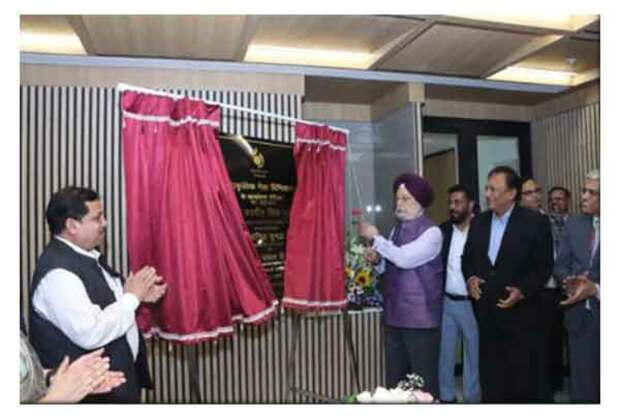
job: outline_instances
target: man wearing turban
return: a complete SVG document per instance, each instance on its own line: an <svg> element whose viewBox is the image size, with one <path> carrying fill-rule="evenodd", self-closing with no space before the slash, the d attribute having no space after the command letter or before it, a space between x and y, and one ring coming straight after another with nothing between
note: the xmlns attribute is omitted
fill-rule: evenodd
<svg viewBox="0 0 620 420"><path fill-rule="evenodd" d="M438 365L440 338L439 328L442 308L442 278L443 268L440 255L443 235L438 227L423 211L433 202L433 190L428 182L414 173L405 173L398 176L393 183L396 224L387 239L381 235L375 226L367 222L359 223L359 235L373 242L367 253L367 259L375 263L377 272L383 272L384 322L386 337L385 346L387 387L393 387L409 373L419 374L425 380L424 389L438 397Z"/></svg>

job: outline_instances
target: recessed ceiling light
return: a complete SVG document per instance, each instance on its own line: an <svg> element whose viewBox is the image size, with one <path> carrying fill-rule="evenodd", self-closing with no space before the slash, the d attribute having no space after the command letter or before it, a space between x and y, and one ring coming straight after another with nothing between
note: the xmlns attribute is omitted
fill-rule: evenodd
<svg viewBox="0 0 620 420"><path fill-rule="evenodd" d="M488 79L493 80L497 80L528 83L543 84L567 86L571 86L575 83L575 79L578 74L574 72L560 71L555 71L542 69L514 66L510 66L492 75Z"/></svg>
<svg viewBox="0 0 620 420"><path fill-rule="evenodd" d="M577 31L599 19L599 15L561 15L549 13L536 13L536 15L502 15L480 14L468 14L450 15L452 16L484 21L542 28L572 31Z"/></svg>
<svg viewBox="0 0 620 420"><path fill-rule="evenodd" d="M20 34L20 50L24 52L71 54L85 55L86 53L80 40L76 34L66 33L55 33L33 32L28 32L22 31Z"/></svg>
<svg viewBox="0 0 620 420"><path fill-rule="evenodd" d="M255 62L285 64L308 65L365 69L368 68L375 58L372 53L325 49L303 48L287 47L271 45L250 44L245 57L245 61L250 62Z"/></svg>

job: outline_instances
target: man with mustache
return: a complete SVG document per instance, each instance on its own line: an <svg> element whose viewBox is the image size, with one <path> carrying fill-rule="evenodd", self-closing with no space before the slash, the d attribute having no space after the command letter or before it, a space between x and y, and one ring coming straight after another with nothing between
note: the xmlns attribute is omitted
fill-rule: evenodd
<svg viewBox="0 0 620 420"><path fill-rule="evenodd" d="M462 271L472 297L479 330L480 368L480 380L483 402L502 403L533 402L538 400L536 390L531 388L531 379L537 375L529 361L532 352L531 327L537 312L536 297L551 274L553 265L553 246L549 219L540 213L518 206L521 185L519 177L511 167L499 166L489 171L485 192L485 197L489 210L480 214L472 221L462 257Z"/></svg>
<svg viewBox="0 0 620 420"><path fill-rule="evenodd" d="M91 189L76 187L66 187L53 195L47 207L46 218L53 237L39 258L33 278L30 299L30 340L45 368L53 368L59 365L66 355L72 360L103 346L104 353L110 360L110 370L123 372L126 382L108 393L86 397L85 402L97 402L136 403L140 401L140 387L151 387L147 364L144 342L138 330L135 319L135 311L142 302L157 302L166 291L166 286L152 267L145 267L136 273L130 274L124 282L120 274L108 266L97 249L104 241L107 223L103 213L102 203L97 193Z"/></svg>
<svg viewBox="0 0 620 420"><path fill-rule="evenodd" d="M417 174L405 173L398 176L393 183L396 223L388 239L380 235L377 227L362 221L359 226L359 234L373 243L367 254L367 259L376 264L378 273L383 272L384 321L386 338L385 348L387 387L394 387L410 373L420 374L425 381L424 389L435 397L438 397L438 365L440 333L439 329L442 301L442 266L440 254L442 239L441 230L423 212L432 202L433 194L431 185Z"/></svg>
<svg viewBox="0 0 620 420"><path fill-rule="evenodd" d="M594 170L587 174L581 196L581 215L574 215L567 221L559 243L558 256L553 269L557 279L563 282L568 297L560 303L566 307L564 314L564 325L568 333L568 340L570 375L569 395L572 402L598 403L600 399L600 171Z"/></svg>
<svg viewBox="0 0 620 420"><path fill-rule="evenodd" d="M439 368L440 399L445 402L456 402L455 381L455 369L457 345L462 334L463 340L463 397L465 403L476 403L480 401L480 389L478 369L479 365L479 345L478 329L466 283L461 270L461 258L470 227L470 223L474 216L474 209L475 203L471 193L464 185L454 185L448 190L449 196L449 220L440 226L444 237L441 254L444 266L444 300L441 327L441 338Z"/></svg>

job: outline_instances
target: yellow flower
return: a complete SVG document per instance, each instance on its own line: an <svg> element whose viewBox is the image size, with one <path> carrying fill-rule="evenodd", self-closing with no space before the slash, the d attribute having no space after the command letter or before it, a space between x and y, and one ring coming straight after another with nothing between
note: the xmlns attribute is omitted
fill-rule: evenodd
<svg viewBox="0 0 620 420"><path fill-rule="evenodd" d="M360 286L365 287L369 285L371 280L370 272L367 270L361 270L357 275L355 278L355 282L360 285Z"/></svg>
<svg viewBox="0 0 620 420"><path fill-rule="evenodd" d="M349 267L347 267L349 266L345 267L345 274L347 278L352 279L353 279L354 275L354 271Z"/></svg>

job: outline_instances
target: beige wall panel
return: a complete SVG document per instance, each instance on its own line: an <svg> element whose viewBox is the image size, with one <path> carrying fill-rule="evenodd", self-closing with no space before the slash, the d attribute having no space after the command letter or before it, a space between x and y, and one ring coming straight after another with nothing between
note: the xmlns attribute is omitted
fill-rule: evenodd
<svg viewBox="0 0 620 420"><path fill-rule="evenodd" d="M424 84L408 83L403 83L386 92L383 96L376 100L372 105L372 118L373 120L381 118L383 115L400 108L410 102L424 102Z"/></svg>
<svg viewBox="0 0 620 420"><path fill-rule="evenodd" d="M305 102L302 107L304 118L310 120L344 121L353 122L371 122L371 105L361 105L341 103L311 102Z"/></svg>
<svg viewBox="0 0 620 420"><path fill-rule="evenodd" d="M571 211L579 212L580 192L585 175L591 170L600 167L600 103L592 103L554 115L532 121L532 163L533 175L541 184L545 190L557 185L566 187L573 193Z"/></svg>
<svg viewBox="0 0 620 420"><path fill-rule="evenodd" d="M117 83L122 82L145 87L156 88L173 87L197 89L229 90L299 94L304 94L304 77L299 75L272 75L264 73L242 73L181 70L147 69L75 66L39 65L21 64L21 85L76 86L87 86L114 87Z"/></svg>
<svg viewBox="0 0 620 420"><path fill-rule="evenodd" d="M426 100L422 111L424 116L458 118L465 118L487 120L524 121L526 122L532 120L532 107L526 106L485 103L458 101L435 100Z"/></svg>
<svg viewBox="0 0 620 420"><path fill-rule="evenodd" d="M591 85L560 96L535 106L533 111L534 115L534 118L538 119L557 114L576 108L600 102L600 83L597 82Z"/></svg>

